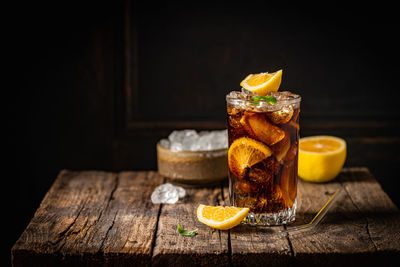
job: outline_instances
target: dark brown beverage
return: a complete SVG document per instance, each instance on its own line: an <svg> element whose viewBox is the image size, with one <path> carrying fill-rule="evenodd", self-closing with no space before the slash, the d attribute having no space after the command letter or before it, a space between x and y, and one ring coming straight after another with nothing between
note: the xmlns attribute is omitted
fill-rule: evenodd
<svg viewBox="0 0 400 267"><path fill-rule="evenodd" d="M276 97L277 102L273 105L263 101L252 101L252 95L241 92L231 92L227 97L229 150L228 157L229 164L230 198L232 205L240 207L248 207L250 211L246 222L253 225L273 225L284 224L295 220L297 185L297 173L299 129L300 96L287 92L274 92L269 95Z"/></svg>

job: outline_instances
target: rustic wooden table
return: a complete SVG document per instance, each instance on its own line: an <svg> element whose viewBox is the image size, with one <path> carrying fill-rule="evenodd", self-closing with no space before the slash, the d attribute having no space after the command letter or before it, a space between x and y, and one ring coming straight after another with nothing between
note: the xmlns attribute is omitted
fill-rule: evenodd
<svg viewBox="0 0 400 267"><path fill-rule="evenodd" d="M345 192L332 208L314 232L280 238L275 232L283 227L253 227L242 225L228 231L213 230L197 221L195 211L199 203L214 205L224 204L227 199L227 188L223 186L208 188L187 189L187 196L174 205L155 205L149 200L154 187L164 182L164 178L152 171L110 173L99 171L87 171L77 172L65 170L61 172L45 197L30 223L12 248L11 254L13 266L80 265L106 266L163 265L233 265L237 266L250 265L308 265L312 264L333 265L369 265L388 263L393 266L400 262L400 212L366 168L346 168L334 182L322 184L313 184L299 181L298 191L299 201L296 224L300 224L311 220L315 214L337 188L343 188ZM177 224L189 229L199 228L198 235L194 237L185 237L177 234Z"/></svg>

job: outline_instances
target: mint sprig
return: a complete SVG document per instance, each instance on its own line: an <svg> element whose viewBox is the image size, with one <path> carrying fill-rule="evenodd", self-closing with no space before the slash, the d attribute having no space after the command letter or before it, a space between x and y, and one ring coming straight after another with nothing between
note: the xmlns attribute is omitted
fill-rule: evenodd
<svg viewBox="0 0 400 267"><path fill-rule="evenodd" d="M193 236L197 235L197 233L198 229L192 230L186 230L184 229L178 224L177 230L180 235L185 236Z"/></svg>
<svg viewBox="0 0 400 267"><path fill-rule="evenodd" d="M273 96L254 96L251 98L253 105L259 105L259 101L264 101L272 105L275 105L277 101L277 99Z"/></svg>

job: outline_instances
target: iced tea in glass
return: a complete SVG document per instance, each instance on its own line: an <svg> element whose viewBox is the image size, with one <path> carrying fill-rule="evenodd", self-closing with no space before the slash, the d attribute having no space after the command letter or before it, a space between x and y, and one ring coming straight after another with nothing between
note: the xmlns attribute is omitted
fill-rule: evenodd
<svg viewBox="0 0 400 267"><path fill-rule="evenodd" d="M299 128L300 96L289 92L271 92L267 94L277 99L275 104L255 98L252 94L243 90L242 92L232 91L226 96L227 104L229 150L228 154L229 170L229 191L231 204L238 207L247 207L251 210L246 217L246 223L253 225L275 225L286 224L295 220L297 188L297 175Z"/></svg>

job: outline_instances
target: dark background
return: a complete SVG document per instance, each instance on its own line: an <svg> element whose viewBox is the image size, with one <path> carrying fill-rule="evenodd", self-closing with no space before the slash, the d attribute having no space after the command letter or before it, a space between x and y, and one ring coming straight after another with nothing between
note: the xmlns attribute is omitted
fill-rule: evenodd
<svg viewBox="0 0 400 267"><path fill-rule="evenodd" d="M348 146L347 166L367 166L396 204L400 205L400 191L398 185L400 166L399 63L398 19L393 6L348 6L338 2L320 5L289 4L266 1L252 4L212 3L203 2L184 4L170 2L162 4L121 1L109 2L105 4L96 2L76 3L33 3L10 7L5 40L9 48L3 51L8 59L6 77L10 82L5 91L13 93L10 98L3 98L7 108L5 129L9 136L5 141L6 164L6 212L7 222L5 258L9 260L10 249L30 220L43 197L60 171L65 168L76 170L98 169L111 171L156 169L155 143L175 129L221 129L225 127L225 96L229 91L239 89L239 83L247 74L284 69L281 90L289 90L302 95L301 120L301 136L324 134L336 135L346 139Z"/></svg>

